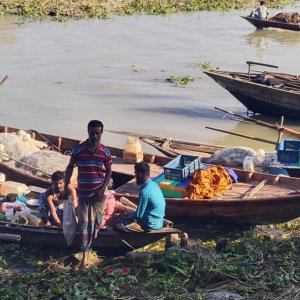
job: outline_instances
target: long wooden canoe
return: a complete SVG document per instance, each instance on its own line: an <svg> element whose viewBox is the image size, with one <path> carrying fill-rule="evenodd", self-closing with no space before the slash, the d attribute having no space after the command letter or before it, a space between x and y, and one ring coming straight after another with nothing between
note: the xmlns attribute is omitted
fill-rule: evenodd
<svg viewBox="0 0 300 300"><path fill-rule="evenodd" d="M246 20L258 29L271 28L278 28L286 30L299 31L300 31L300 24L294 23L286 23L273 20L269 19L260 19L252 17L246 16L240 16Z"/></svg>
<svg viewBox="0 0 300 300"><path fill-rule="evenodd" d="M192 142L158 136L140 133L124 131L114 130L106 130L109 132L138 138L142 141L152 146L163 154L169 157L175 157L180 154L186 154L195 155L203 157L209 156L217 151L225 148L225 146L216 145L201 143Z"/></svg>
<svg viewBox="0 0 300 300"><path fill-rule="evenodd" d="M273 72L266 72L275 78L280 79L283 83L283 87L274 87L259 83L256 80L257 76L265 73L263 72L250 72L250 65L254 64L267 66L271 66L269 65L252 62L247 62L249 65L249 72L247 73L228 71L204 71L204 73L213 79L230 93L248 109L254 113L258 113L266 115L281 116L283 115L291 118L300 119L300 78L295 75L285 74Z"/></svg>
<svg viewBox="0 0 300 300"><path fill-rule="evenodd" d="M224 193L216 196L212 199L203 199L199 200L179 198L166 198L166 216L169 218L180 218L201 223L213 222L223 224L229 224L233 223L246 225L267 224L286 222L295 218L300 217L300 188L300 178L285 177L255 172L251 173L241 170L234 170L238 176L238 183L233 183L232 188ZM124 196L136 204L138 191L132 180L116 190L119 197Z"/></svg>
<svg viewBox="0 0 300 300"><path fill-rule="evenodd" d="M61 228L46 226L48 227L42 227L23 225L16 225L12 223L0 221L0 241L18 242L25 244L38 246L42 247L61 248L65 249L69 248L74 249L80 249L81 241L79 233L76 236L71 246L67 245ZM100 251L104 254L110 254L123 253L137 249L157 241L167 236L180 233L180 231L174 228L162 228L162 229L149 232L121 231L114 231L106 229L100 230L97 238L93 240L92 248Z"/></svg>
<svg viewBox="0 0 300 300"><path fill-rule="evenodd" d="M242 170L235 170L238 176L239 183L233 184L232 189L221 195L212 199L195 200L167 198L166 216L170 219L180 217L199 222L237 223L242 224L264 224L285 222L291 220L300 216L300 194L298 190L300 186L300 178L282 177L254 172L250 173ZM123 149L110 147L111 152L114 157L113 168L113 175L116 182L114 188L120 196L130 194L128 197L133 201L137 202L138 189L134 179L133 165L122 162ZM163 166L173 158L154 155L144 154L144 160L150 163L152 174L153 177L163 172ZM43 134L49 141L59 147L62 151L69 150L80 141L71 139ZM25 172L15 168L10 168L6 166L6 170L9 168L10 173L5 172L10 180L19 181L24 183ZM32 175L26 184L37 186L46 187L49 183L39 177ZM17 128L0 127L7 132L15 132ZM0 173L4 170L4 164L0 162ZM37 139L41 135L35 135Z"/></svg>

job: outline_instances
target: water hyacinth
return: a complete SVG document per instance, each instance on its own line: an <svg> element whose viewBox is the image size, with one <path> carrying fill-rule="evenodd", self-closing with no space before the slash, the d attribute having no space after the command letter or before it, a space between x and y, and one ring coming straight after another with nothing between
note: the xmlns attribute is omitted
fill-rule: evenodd
<svg viewBox="0 0 300 300"><path fill-rule="evenodd" d="M206 10L214 10L227 11L233 9L248 9L252 8L257 4L250 0L241 1L239 0L154 0L121 0L117 1L109 0L97 0L82 1L72 0L68 1L60 0L56 1L40 0L2 0L0 3L0 14L15 14L25 16L32 19L43 19L49 16L56 20L65 20L69 18L96 18L103 19L112 14L127 15L144 13L149 14L167 14L181 12L186 12ZM267 7L281 8L288 4L292 4L296 2L295 0L270 0Z"/></svg>

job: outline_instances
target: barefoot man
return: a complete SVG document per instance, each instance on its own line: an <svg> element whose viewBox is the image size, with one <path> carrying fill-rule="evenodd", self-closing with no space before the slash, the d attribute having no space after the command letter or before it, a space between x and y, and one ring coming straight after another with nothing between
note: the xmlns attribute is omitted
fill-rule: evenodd
<svg viewBox="0 0 300 300"><path fill-rule="evenodd" d="M112 174L112 160L109 149L100 143L103 130L103 123L97 120L93 120L88 123L88 139L72 149L72 154L68 165L66 169L65 182L65 187L67 187L70 181L75 164L78 168L78 175L77 179L78 183L78 216L79 228L82 235L82 247L83 255L80 267L83 271L85 269L87 264L89 251L92 243L92 239L97 237L97 234L101 224L105 204L104 201L104 192L108 184Z"/></svg>

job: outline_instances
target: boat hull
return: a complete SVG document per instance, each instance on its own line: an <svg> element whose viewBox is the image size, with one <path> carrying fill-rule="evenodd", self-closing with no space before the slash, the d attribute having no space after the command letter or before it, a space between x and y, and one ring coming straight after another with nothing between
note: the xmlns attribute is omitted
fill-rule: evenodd
<svg viewBox="0 0 300 300"><path fill-rule="evenodd" d="M167 236L180 233L179 230L172 228L161 228L163 229L153 231L148 233L144 232L136 232L114 231L106 229L100 230L97 238L92 241L92 248L99 251L104 254L114 253L122 253L134 250L157 241ZM24 244L42 247L68 249L80 249L81 245L81 237L78 232L71 246L68 246L66 242L61 228L51 227L42 227L18 225L6 222L0 222L0 240L2 235L8 235L8 238L11 237L11 241L15 241Z"/></svg>
<svg viewBox="0 0 300 300"><path fill-rule="evenodd" d="M283 223L294 219L300 216L300 194L292 196L262 199L232 199L228 200L210 199L193 200L169 198L166 199L166 217L173 220L178 219L200 223L230 224L247 225L253 225L270 224ZM137 203L137 197L133 196L129 196L129 198L132 202Z"/></svg>
<svg viewBox="0 0 300 300"><path fill-rule="evenodd" d="M271 28L277 28L286 30L299 31L300 31L300 24L288 23L279 22L266 19L259 19L252 17L246 17L242 16L242 17L258 29Z"/></svg>
<svg viewBox="0 0 300 300"><path fill-rule="evenodd" d="M279 116L285 115L284 116L296 119L300 119L300 93L296 93L248 81L239 79L223 73L204 71L204 73L208 75L223 87L245 106L246 108L254 113L258 113L266 115Z"/></svg>

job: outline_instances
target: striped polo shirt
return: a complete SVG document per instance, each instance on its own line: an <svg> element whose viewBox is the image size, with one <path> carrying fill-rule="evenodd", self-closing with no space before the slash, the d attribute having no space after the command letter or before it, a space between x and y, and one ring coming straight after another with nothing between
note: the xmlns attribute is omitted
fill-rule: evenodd
<svg viewBox="0 0 300 300"><path fill-rule="evenodd" d="M72 149L72 156L78 168L78 195L80 196L89 197L93 196L98 189L103 185L105 179L105 175L106 169L112 165L112 158L109 149L100 143L95 151L91 151L88 147L88 140L85 141Z"/></svg>

